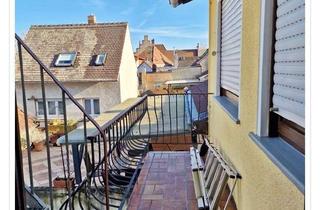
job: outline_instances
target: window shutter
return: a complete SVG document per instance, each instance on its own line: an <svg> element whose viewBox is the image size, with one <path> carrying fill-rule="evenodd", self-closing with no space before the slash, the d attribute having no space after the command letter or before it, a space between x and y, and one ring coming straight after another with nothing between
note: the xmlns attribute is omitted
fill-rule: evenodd
<svg viewBox="0 0 320 210"><path fill-rule="evenodd" d="M242 12L242 0L223 0L221 10L221 71L221 87L239 96L240 74L240 60L241 38Z"/></svg>
<svg viewBox="0 0 320 210"><path fill-rule="evenodd" d="M277 14L276 26L274 64L274 80L272 101L275 112L285 118L296 123L304 128L305 116L305 39L305 0L277 0L277 9L276 16Z"/></svg>

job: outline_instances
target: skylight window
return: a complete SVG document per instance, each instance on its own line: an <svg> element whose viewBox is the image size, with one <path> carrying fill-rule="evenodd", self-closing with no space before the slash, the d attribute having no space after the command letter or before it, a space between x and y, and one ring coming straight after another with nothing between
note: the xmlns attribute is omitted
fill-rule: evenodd
<svg viewBox="0 0 320 210"><path fill-rule="evenodd" d="M103 65L105 61L106 57L106 54L104 53L100 54L98 54L95 61L95 65Z"/></svg>
<svg viewBox="0 0 320 210"><path fill-rule="evenodd" d="M55 63L55 66L72 66L76 57L76 53L74 52L70 53L63 53L59 54L59 55Z"/></svg>

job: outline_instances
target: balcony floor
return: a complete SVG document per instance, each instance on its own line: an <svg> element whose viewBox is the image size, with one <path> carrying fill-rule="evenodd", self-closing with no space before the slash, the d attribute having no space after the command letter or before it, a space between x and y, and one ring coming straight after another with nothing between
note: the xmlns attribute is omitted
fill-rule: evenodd
<svg viewBox="0 0 320 210"><path fill-rule="evenodd" d="M191 168L190 163L191 161L189 152L149 152L145 158L144 164L128 203L128 210L143 209L150 209L154 210L159 209L165 210L166 209L170 210L174 209L178 210L193 209L197 209L197 206L193 183Z"/></svg>

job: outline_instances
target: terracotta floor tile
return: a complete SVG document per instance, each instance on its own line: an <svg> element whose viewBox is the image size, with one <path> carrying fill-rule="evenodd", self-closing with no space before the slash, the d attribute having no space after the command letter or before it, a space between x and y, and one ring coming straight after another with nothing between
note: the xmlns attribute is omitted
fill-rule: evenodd
<svg viewBox="0 0 320 210"><path fill-rule="evenodd" d="M189 152L149 152L144 161L147 164L143 165L142 170L139 176L138 181L135 185L132 195L131 194L132 199L129 200L128 209L133 210L137 205L139 210L148 209L156 210L159 209L163 210L167 209L174 210L190 210L197 209L195 195L193 186L192 175L190 164L190 156ZM142 191L142 195L138 193Z"/></svg>

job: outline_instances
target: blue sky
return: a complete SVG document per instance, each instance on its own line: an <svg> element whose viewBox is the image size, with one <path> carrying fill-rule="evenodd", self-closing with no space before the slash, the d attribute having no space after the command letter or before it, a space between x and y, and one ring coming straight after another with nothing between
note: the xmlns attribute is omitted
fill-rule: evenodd
<svg viewBox="0 0 320 210"><path fill-rule="evenodd" d="M169 5L169 0L40 0L16 0L16 32L20 35L24 35L30 26L36 24L55 24L78 23L86 23L88 14L95 14L98 22L112 22L127 21L129 24L131 35L132 44L134 49L137 47L139 40L142 40L144 34L148 34L150 38L154 38L156 43L164 43L168 49L194 48L199 43L203 46L208 46L208 0L194 0L184 5L174 8Z"/></svg>

